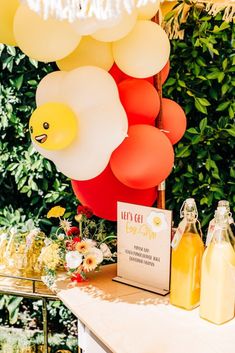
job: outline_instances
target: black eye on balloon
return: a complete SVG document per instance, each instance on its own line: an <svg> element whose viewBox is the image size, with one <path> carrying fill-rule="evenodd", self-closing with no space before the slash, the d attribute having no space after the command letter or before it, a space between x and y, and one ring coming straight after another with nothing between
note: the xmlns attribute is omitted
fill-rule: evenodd
<svg viewBox="0 0 235 353"><path fill-rule="evenodd" d="M30 126L30 131L32 135L33 132L33 128L34 127Z"/></svg>
<svg viewBox="0 0 235 353"><path fill-rule="evenodd" d="M49 123L45 122L43 124L44 129L49 129Z"/></svg>

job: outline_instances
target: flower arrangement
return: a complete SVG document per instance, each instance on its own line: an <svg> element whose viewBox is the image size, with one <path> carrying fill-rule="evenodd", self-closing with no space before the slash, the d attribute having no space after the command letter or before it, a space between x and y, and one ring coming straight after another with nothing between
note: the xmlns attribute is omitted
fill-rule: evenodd
<svg viewBox="0 0 235 353"><path fill-rule="evenodd" d="M77 208L77 213L74 218L78 225L74 226L65 216L66 209L60 206L56 206L49 210L47 217L50 218L59 218L59 226L53 234L45 239L45 245L41 252L39 259L45 273L44 279L48 286L53 289L58 270L64 268L72 281L81 282L87 281L87 273L99 269L99 267L104 260L109 260L114 261L115 253L112 253L106 242L114 241L115 236L104 234L104 229L102 229L102 223L100 223L98 229L96 223L93 219L93 213L91 209L86 206L79 205Z"/></svg>

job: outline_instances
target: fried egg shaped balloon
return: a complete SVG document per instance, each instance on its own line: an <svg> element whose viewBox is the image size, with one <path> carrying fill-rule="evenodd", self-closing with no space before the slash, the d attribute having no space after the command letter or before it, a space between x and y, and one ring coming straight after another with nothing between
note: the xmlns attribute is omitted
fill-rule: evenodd
<svg viewBox="0 0 235 353"><path fill-rule="evenodd" d="M112 153L122 142L127 135L128 123L125 111L120 101L116 84L112 77L105 70L94 67L82 67L65 74L60 86L60 90L58 90L58 104L65 105L75 114L76 120L76 135L71 142L64 147L56 150L54 146L56 143L57 136L51 137L47 129L48 134L39 129L35 132L34 125L39 126L49 117L45 115L40 116L41 109L51 103L45 101L46 96L44 95L43 103L35 112L32 116L30 123L33 127L32 140L37 151L47 158L54 162L58 170L68 177L78 180L88 180L93 178L100 174L106 167ZM70 123L67 114L59 116L56 110L49 112L55 115L51 121L55 122L57 133L62 134L61 128L62 124L69 125L65 128L70 128ZM59 88L54 86L57 82L57 77L48 80L45 88L47 92ZM53 139L54 143L50 144L49 149L44 145ZM43 85L40 86L40 95L43 95ZM39 122L35 125L35 113ZM47 134L47 140L45 140L43 134ZM50 100L50 93L47 98Z"/></svg>

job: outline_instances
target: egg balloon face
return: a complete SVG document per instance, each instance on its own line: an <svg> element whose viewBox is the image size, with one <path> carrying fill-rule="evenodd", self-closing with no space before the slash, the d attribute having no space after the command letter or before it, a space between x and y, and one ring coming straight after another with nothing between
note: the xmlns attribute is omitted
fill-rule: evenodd
<svg viewBox="0 0 235 353"><path fill-rule="evenodd" d="M72 109L71 109L66 105L62 103L57 103L51 102L42 105L35 110L30 119L29 125L31 136L32 141L37 145L44 149L49 150L61 150L67 148L78 136L78 119Z"/></svg>

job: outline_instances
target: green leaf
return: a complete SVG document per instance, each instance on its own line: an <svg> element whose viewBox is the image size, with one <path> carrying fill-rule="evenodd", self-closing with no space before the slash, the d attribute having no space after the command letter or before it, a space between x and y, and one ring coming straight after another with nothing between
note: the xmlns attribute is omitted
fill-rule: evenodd
<svg viewBox="0 0 235 353"><path fill-rule="evenodd" d="M180 156L181 158L186 157L190 154L189 147L190 146L185 146L183 147L178 149L178 152L177 150L176 155L179 159Z"/></svg>
<svg viewBox="0 0 235 353"><path fill-rule="evenodd" d="M171 77L164 83L164 87L172 86L176 83L176 79Z"/></svg>
<svg viewBox="0 0 235 353"><path fill-rule="evenodd" d="M195 129L197 128L191 128L187 129L187 132L191 134L199 134L199 132Z"/></svg>
<svg viewBox="0 0 235 353"><path fill-rule="evenodd" d="M208 113L207 110L206 106L202 105L200 102L199 98L195 97L195 106L198 111L204 114L207 114Z"/></svg>
<svg viewBox="0 0 235 353"><path fill-rule="evenodd" d="M219 71L215 71L210 73L206 76L208 80L218 79L217 78L219 77L220 73Z"/></svg>
<svg viewBox="0 0 235 353"><path fill-rule="evenodd" d="M197 98L196 97L197 101L199 101L201 105L206 106L210 106L211 105L209 101L205 98Z"/></svg>
<svg viewBox="0 0 235 353"><path fill-rule="evenodd" d="M203 132L205 129L208 123L208 119L207 118L203 118L200 122L199 127L200 127L200 131Z"/></svg>
<svg viewBox="0 0 235 353"><path fill-rule="evenodd" d="M226 83L222 85L221 92L222 96L224 96L226 94L230 87L227 83Z"/></svg>
<svg viewBox="0 0 235 353"><path fill-rule="evenodd" d="M223 129L231 135L231 136L235 137L235 128L230 128L232 129Z"/></svg>
<svg viewBox="0 0 235 353"><path fill-rule="evenodd" d="M228 108L228 107L230 104L230 103L228 100L227 102L223 102L220 104L219 105L216 110L217 111L223 111Z"/></svg>

